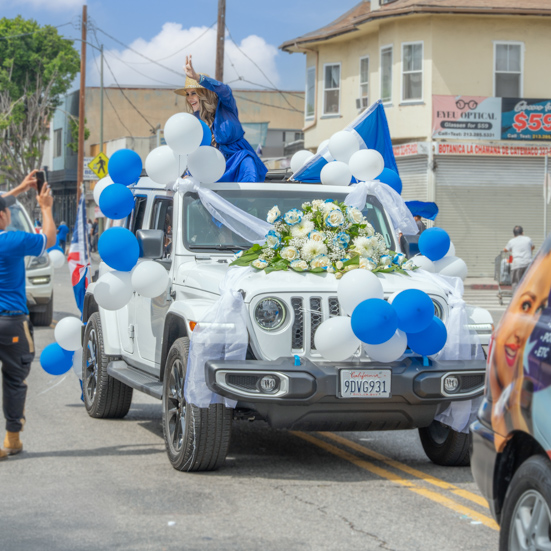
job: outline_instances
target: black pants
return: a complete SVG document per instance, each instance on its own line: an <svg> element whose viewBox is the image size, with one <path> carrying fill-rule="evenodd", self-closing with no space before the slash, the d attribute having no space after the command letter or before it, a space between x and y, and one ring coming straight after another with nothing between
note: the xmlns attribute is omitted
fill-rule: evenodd
<svg viewBox="0 0 551 551"><path fill-rule="evenodd" d="M27 386L25 381L28 376L35 353L33 338L33 328L27 316L23 315L11 316L0 316L0 361L2 365L3 401L3 411L6 422L6 430L12 432L18 432L22 430L24 417L24 409L27 391Z"/></svg>
<svg viewBox="0 0 551 551"><path fill-rule="evenodd" d="M525 266L521 268L511 269L512 289L515 291L516 287L522 278L528 267L529 266Z"/></svg>

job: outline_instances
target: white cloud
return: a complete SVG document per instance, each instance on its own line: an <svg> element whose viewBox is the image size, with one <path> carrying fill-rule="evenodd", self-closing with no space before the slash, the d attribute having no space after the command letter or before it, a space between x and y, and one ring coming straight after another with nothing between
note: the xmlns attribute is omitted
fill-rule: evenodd
<svg viewBox="0 0 551 551"><path fill-rule="evenodd" d="M20 7L23 5L28 5L34 7L32 8L41 9L47 11L57 11L80 7L83 5L83 0L15 0L17 1L9 0L0 0L0 6L5 6L12 7L10 6Z"/></svg>
<svg viewBox="0 0 551 551"><path fill-rule="evenodd" d="M186 55L192 54L194 69L199 73L204 73L214 76L215 72L216 44L216 27L193 27L185 30L181 24L165 23L160 33L148 41L137 39L130 45L130 49L117 49L105 50L106 59L120 85L141 85L152 86L166 84L183 85L185 78L183 67ZM249 35L237 45L226 36L225 47L224 81L229 82L233 88L253 88L252 82L265 87L279 87L280 81L275 62L278 52L276 47L266 43L264 39L255 35ZM91 85L99 85L99 73L97 64L92 64ZM109 70L105 65L104 72L104 85L116 84ZM145 59L135 52L139 53L175 71L177 74ZM273 84L272 85L250 59L259 66ZM98 38L105 38L106 42L112 42L98 32ZM240 77L245 80L234 81Z"/></svg>

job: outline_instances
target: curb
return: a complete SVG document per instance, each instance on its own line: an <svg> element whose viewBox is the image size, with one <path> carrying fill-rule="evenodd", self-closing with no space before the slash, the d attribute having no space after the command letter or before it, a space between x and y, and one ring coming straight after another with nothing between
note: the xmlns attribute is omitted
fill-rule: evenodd
<svg viewBox="0 0 551 551"><path fill-rule="evenodd" d="M498 289L498 285L496 284L478 284L475 283L466 285L464 287L472 290L493 290L497 291ZM508 287L504 287L507 288L508 290ZM504 288L503 286L502 289Z"/></svg>

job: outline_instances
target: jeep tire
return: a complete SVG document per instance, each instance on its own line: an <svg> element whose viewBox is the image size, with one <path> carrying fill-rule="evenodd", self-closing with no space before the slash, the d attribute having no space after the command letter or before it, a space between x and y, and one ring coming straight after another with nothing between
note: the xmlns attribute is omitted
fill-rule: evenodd
<svg viewBox="0 0 551 551"><path fill-rule="evenodd" d="M207 408L199 408L185 402L184 389L190 342L186 336L176 340L168 353L164 375L162 403L163 407L162 426L168 458L176 470L189 472L214 470L224 463L230 442L233 411L222 404L212 404Z"/></svg>
<svg viewBox="0 0 551 551"><path fill-rule="evenodd" d="M82 371L83 396L86 409L90 416L96 418L123 418L128 412L131 405L133 389L107 374L108 359L104 352L103 339L101 321L99 313L95 312L90 317L86 326L83 348Z"/></svg>
<svg viewBox="0 0 551 551"><path fill-rule="evenodd" d="M434 421L427 427L419 428L419 433L422 445L425 452L428 457L433 463L444 466L468 466L470 463L469 451L471 434L458 432L438 421Z"/></svg>

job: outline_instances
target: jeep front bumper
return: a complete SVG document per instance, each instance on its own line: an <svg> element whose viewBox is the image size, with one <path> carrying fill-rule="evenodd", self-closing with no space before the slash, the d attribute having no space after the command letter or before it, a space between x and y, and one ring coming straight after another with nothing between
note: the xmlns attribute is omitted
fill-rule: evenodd
<svg viewBox="0 0 551 551"><path fill-rule="evenodd" d="M300 365L295 366L292 358L282 358L273 362L252 360L234 361L209 361L206 365L206 379L208 387L219 395L238 401L238 409L248 409L277 428L289 428L307 430L396 430L426 426L453 401L465 400L481 396L484 388L485 361L466 361L424 362L422 358L411 357L392 364L355 364L342 362L330 363L314 363L302 357ZM367 371L383 369L390 370L391 391L388 397L381 398L365 397L343 398L340 386L340 373L342 369ZM449 377L454 378L458 384L454 391L449 391Z"/></svg>

